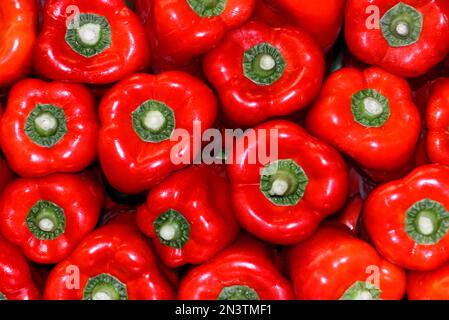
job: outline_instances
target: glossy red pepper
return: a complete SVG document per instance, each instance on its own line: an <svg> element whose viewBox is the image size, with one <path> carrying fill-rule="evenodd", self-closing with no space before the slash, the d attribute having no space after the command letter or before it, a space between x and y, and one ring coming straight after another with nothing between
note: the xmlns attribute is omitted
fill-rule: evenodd
<svg viewBox="0 0 449 320"><path fill-rule="evenodd" d="M138 74L124 79L111 89L101 102L99 111L102 125L99 137L99 157L103 171L110 183L120 191L127 193L137 193L153 187L160 182L173 171L184 167L195 159L200 149L195 147L193 133L194 129L200 134L213 125L217 114L217 101L211 89L194 77L180 72L169 72L158 75Z"/></svg>
<svg viewBox="0 0 449 320"><path fill-rule="evenodd" d="M66 258L81 240L93 230L98 220L104 197L103 189L96 178L90 172L78 175L56 174L42 178L28 179L17 179L10 183L4 191L0 199L0 231L7 239L21 248L27 258L35 262L49 264L58 262Z"/></svg>
<svg viewBox="0 0 449 320"><path fill-rule="evenodd" d="M183 300L290 300L294 298L291 286L287 279L283 276L275 266L267 246L245 235L241 235L235 243L223 251L210 261L195 267L188 272L182 279L178 293L178 299Z"/></svg>
<svg viewBox="0 0 449 320"><path fill-rule="evenodd" d="M348 193L349 180L348 169L340 155L331 147L308 134L303 128L294 123L281 120L274 120L255 127L255 138L249 138L247 148L238 147L249 137L242 137L237 141L234 153L235 160L228 167L228 171L232 185L232 199L237 217L244 228L261 239L278 244L292 244L305 239L311 235L324 218L338 211L345 203ZM267 149L267 138L271 135L270 142L277 144L277 154L270 152L266 160L260 157L260 152Z"/></svg>
<svg viewBox="0 0 449 320"><path fill-rule="evenodd" d="M231 203L230 187L224 167L208 165L190 167L172 174L165 180L151 190L148 195L147 202L139 208L137 215L137 222L139 227L145 234L153 239L154 246L163 262L170 267L177 267L187 263L196 264L202 263L211 258L233 241L239 231L239 226L235 218Z"/></svg>
<svg viewBox="0 0 449 320"><path fill-rule="evenodd" d="M79 172L95 160L96 156L98 131L100 126L98 121L95 100L91 93L82 85L56 82L50 83L35 79L28 79L15 84L9 95L8 104L1 121L0 136L4 153L12 169L20 175L26 177L34 177L43 176L58 172Z"/></svg>
<svg viewBox="0 0 449 320"><path fill-rule="evenodd" d="M242 27L228 33L225 38L217 47L206 54L202 64L206 76L219 94L225 117L231 124L245 126L252 126L273 117L287 115L305 108L315 97L319 90L323 78L324 68L324 59L318 47L306 33L298 29L292 28L273 28L257 22L250 22Z"/></svg>
<svg viewBox="0 0 449 320"><path fill-rule="evenodd" d="M36 0L2 0L0 3L0 14L1 18L0 25L0 87L8 86L27 75L31 72L33 51L35 40L37 36L37 9Z"/></svg>
<svg viewBox="0 0 449 320"><path fill-rule="evenodd" d="M160 70L162 65L172 69L185 65L195 58L215 47L222 39L228 31L239 26L251 17L256 4L256 0L215 0L206 2L201 0L157 0L152 2L148 21L146 25L152 45L155 69Z"/></svg>
<svg viewBox="0 0 449 320"><path fill-rule="evenodd" d="M363 217L364 225L370 238L378 251L386 258L396 264L408 269L425 271L435 269L449 260L449 211L449 167L435 164L419 167L410 173L406 178L383 185L374 190L365 202Z"/></svg>
<svg viewBox="0 0 449 320"><path fill-rule="evenodd" d="M345 30L346 42L353 54L363 61L371 65L376 65L384 68L390 72L403 77L416 77L424 74L446 57L449 51L449 7L446 0L348 0L345 16Z"/></svg>
<svg viewBox="0 0 449 320"><path fill-rule="evenodd" d="M442 266L434 270L423 272L410 272L407 277L408 280L407 285L407 295L409 300L449 300L449 263L447 263Z"/></svg>
<svg viewBox="0 0 449 320"><path fill-rule="evenodd" d="M360 216L362 212L363 200L360 195L355 195L349 199L344 208L335 218L335 220L348 228L353 234L358 235L358 224Z"/></svg>
<svg viewBox="0 0 449 320"><path fill-rule="evenodd" d="M145 30L138 18L125 4L123 0L48 0L45 5L45 11L43 27L37 41L34 60L34 67L40 75L55 80L65 80L69 81L101 84L114 82L138 70L142 70L150 64L150 50Z"/></svg>
<svg viewBox="0 0 449 320"><path fill-rule="evenodd" d="M256 19L268 24L275 26L283 26L287 25L298 26L311 35L319 45L323 51L327 51L335 42L340 32L342 25L346 0L316 0L312 1L308 0L262 0L258 2L256 10Z"/></svg>
<svg viewBox="0 0 449 320"><path fill-rule="evenodd" d="M9 243L0 236L0 300L33 300L40 299L40 293L32 279L29 265L25 258L22 254L20 250Z"/></svg>
<svg viewBox="0 0 449 320"><path fill-rule="evenodd" d="M449 78L441 78L431 85L430 96L427 104L426 115L426 125L428 132L426 141L427 153L431 162L449 165Z"/></svg>
<svg viewBox="0 0 449 320"><path fill-rule="evenodd" d="M159 264L146 240L140 233L135 223L133 214L123 214L118 216L86 237L68 258L56 266L52 271L47 282L44 294L45 299L56 300L153 300L172 299L176 296L170 283L159 268Z"/></svg>
<svg viewBox="0 0 449 320"><path fill-rule="evenodd" d="M332 74L326 81L318 98L307 116L305 124L309 132L348 155L365 169L376 171L395 171L403 166L412 159L419 138L421 127L421 118L418 110L413 101L412 93L406 81L376 67L372 67L363 71L353 68L344 68Z"/></svg>
<svg viewBox="0 0 449 320"><path fill-rule="evenodd" d="M311 238L288 249L286 253L287 263L297 299L304 300L375 300L379 299L398 300L404 296L406 288L406 276L404 270L390 263L381 257L371 245L355 237L346 229L339 225L329 225L322 225Z"/></svg>

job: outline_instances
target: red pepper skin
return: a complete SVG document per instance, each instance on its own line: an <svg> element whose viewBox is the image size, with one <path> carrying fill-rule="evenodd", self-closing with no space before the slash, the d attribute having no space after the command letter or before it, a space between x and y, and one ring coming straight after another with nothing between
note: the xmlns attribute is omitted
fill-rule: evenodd
<svg viewBox="0 0 449 320"><path fill-rule="evenodd" d="M340 151L348 155L365 169L376 171L393 171L403 166L412 158L419 138L421 127L421 117L412 97L412 93L406 81L387 72L377 67L371 67L363 71L353 68L344 68L334 73L327 79L317 100L307 115L305 126L313 135L330 144ZM367 127L357 122L351 109L353 96L365 89L372 89L384 96L388 100L391 114L385 123L379 127Z"/></svg>
<svg viewBox="0 0 449 320"><path fill-rule="evenodd" d="M437 268L449 260L449 237L446 231L437 243L429 244L422 244L412 238L406 230L406 223L407 211L418 201L428 199L438 202L445 208L449 208L449 168L437 164L415 168L406 178L382 185L373 191L365 202L363 217L364 226L370 238L378 251L390 261L407 269L423 271L430 270Z"/></svg>
<svg viewBox="0 0 449 320"><path fill-rule="evenodd" d="M10 93L7 107L1 121L0 136L3 151L12 169L23 177L39 177L58 172L78 172L82 170L95 160L96 156L99 122L97 117L95 100L92 94L82 85L56 82L48 83L35 79L27 79L15 84ZM51 104L64 110L67 128L67 132L59 142L51 147L43 146L36 143L28 137L24 129L28 116L38 104Z"/></svg>
<svg viewBox="0 0 449 320"><path fill-rule="evenodd" d="M374 285L378 282L379 288L382 292L379 298L389 300L399 300L404 296L406 288L406 276L404 270L390 263L381 257L372 246L352 235L347 229L339 225L326 224L321 226L313 236L305 241L287 249L286 254L286 259L297 300L336 300L341 298L346 291L357 281L367 282Z"/></svg>
<svg viewBox="0 0 449 320"><path fill-rule="evenodd" d="M104 192L98 180L90 172L78 175L56 174L42 178L28 179L16 179L7 186L0 199L0 231L8 240L21 248L27 258L34 262L46 264L56 263L66 258L83 238L93 230L98 220L104 197ZM37 236L31 230L26 220L29 215L30 209L40 200L52 202L63 209L65 218L65 228L62 233L52 240L48 239L39 240ZM11 199L20 199L20 201L11 201Z"/></svg>
<svg viewBox="0 0 449 320"><path fill-rule="evenodd" d="M449 165L449 138L448 134L449 120L449 113L448 109L449 105L449 78L441 78L432 84L430 95L427 105L426 114L426 126L428 131L426 141L427 153L431 162Z"/></svg>
<svg viewBox="0 0 449 320"><path fill-rule="evenodd" d="M268 247L262 243L246 235L241 235L235 243L223 251L210 261L198 266L192 268L182 279L178 293L178 300L216 300L220 294L223 288L231 286L246 286L254 290L258 295L261 300L289 300L294 299L293 291L289 282L279 271L272 260Z"/></svg>
<svg viewBox="0 0 449 320"><path fill-rule="evenodd" d="M104 273L113 276L123 283L126 287L129 300L151 300L174 299L175 293L171 285L159 268L158 262L146 240L140 233L135 223L135 217L132 213L118 216L86 237L68 258L57 265L52 271L47 282L44 294L46 300L81 300L88 279ZM70 266L78 267L79 273L79 289L67 288L67 283L72 283L71 274L66 270Z"/></svg>
<svg viewBox="0 0 449 320"><path fill-rule="evenodd" d="M211 258L233 241L239 231L239 226L235 218L230 201L230 187L224 167L205 165L203 166L193 166L172 174L165 180L151 190L148 195L146 204L142 205L137 212L137 223L142 232L151 238L158 254L162 261L169 267L177 267L188 263L193 264L202 263ZM181 214L190 225L190 238L181 249L162 243L159 239L154 223L160 215L170 209L175 210Z"/></svg>
<svg viewBox="0 0 449 320"><path fill-rule="evenodd" d="M5 87L24 77L31 72L33 48L37 34L37 12L36 0L5 0L0 2L0 14L2 21L0 28L0 87Z"/></svg>
<svg viewBox="0 0 449 320"><path fill-rule="evenodd" d="M360 195L356 195L349 199L346 205L342 211L335 217L335 220L348 228L354 235L358 235L358 226L359 218L361 214L363 205L363 200Z"/></svg>
<svg viewBox="0 0 449 320"><path fill-rule="evenodd" d="M229 32L224 39L217 47L206 54L203 61L203 67L206 76L218 93L226 120L233 125L248 126L256 125L272 117L284 116L304 109L317 95L323 78L324 70L324 58L314 41L303 31L293 28L272 28L257 22L250 22L239 29ZM245 76L242 65L244 52L263 42L268 42L280 51L286 63L286 67L281 77L275 82L270 85L258 85Z"/></svg>
<svg viewBox="0 0 449 320"><path fill-rule="evenodd" d="M0 237L0 294L10 300L35 300L40 299L40 293L32 279L29 265L19 249L7 242L4 238Z"/></svg>
<svg viewBox="0 0 449 320"><path fill-rule="evenodd" d="M131 115L144 101L155 100L163 102L173 110L176 121L176 129L185 129L190 135L190 145L184 145L182 149L177 155L182 158L187 154L194 155L193 134L194 121L201 121L201 134L214 124L217 114L217 101L211 89L194 77L181 72L169 72L157 75L140 74L131 76L123 80L113 87L102 100L100 106L100 118L102 126L99 136L99 157L102 169L108 180L115 188L125 193L138 193L150 188L159 183L173 171L185 167L185 164L173 164L170 156L172 148L180 142L167 140L157 143L144 142L134 130Z"/></svg>
<svg viewBox="0 0 449 320"><path fill-rule="evenodd" d="M305 0L263 0L258 2L256 10L256 19L268 24L275 26L295 25L309 33L317 42L323 51L328 51L335 42L340 32L342 25L345 8L345 0L319 0L315 1Z"/></svg>
<svg viewBox="0 0 449 320"><path fill-rule="evenodd" d="M345 15L345 32L346 42L352 53L365 63L379 66L398 76L407 77L416 77L424 74L446 57L449 51L449 7L446 0L348 0ZM367 13L367 7L376 6L380 12L379 20L384 14L400 2L413 7L423 15L423 24L422 31L417 42L406 46L392 47L384 37L381 28L377 26L368 28L368 22L373 13Z"/></svg>
<svg viewBox="0 0 449 320"><path fill-rule="evenodd" d="M44 77L56 80L60 80L98 84L112 83L134 72L148 67L150 60L150 51L146 33L137 16L125 5L123 0L50 0L45 3L43 28L38 38L35 51L34 66L37 72ZM112 37L110 47L98 54L91 57L85 57L73 50L65 40L67 28L66 23L72 19L73 12L67 12L69 6L78 6L80 14L89 13L105 16L110 25Z"/></svg>
<svg viewBox="0 0 449 320"><path fill-rule="evenodd" d="M237 218L243 227L251 233L264 240L278 244L292 244L305 239L311 235L324 218L338 211L344 204L347 198L349 186L349 176L348 169L340 155L331 147L308 134L303 128L292 122L280 120L273 120L255 127L257 138L249 142L247 148L235 151L236 160L227 167L232 186L232 200ZM260 182L261 178L260 172L266 164L261 164L259 158L256 164L249 164L252 154L260 148L264 148L266 143L262 132L269 134L270 130L278 130L278 160L291 159L302 168L309 181L305 189L304 195L295 205L278 205L272 202L261 190Z"/></svg>
<svg viewBox="0 0 449 320"><path fill-rule="evenodd" d="M225 9L222 13L216 16L208 17L201 17L192 9L187 1L183 0L162 0L160 1L152 1L152 6L148 22L146 26L152 42L154 58L156 63L161 60L175 67L184 65L200 55L208 51L217 45L229 30L233 29L241 25L250 18L255 8L256 0L227 0Z"/></svg>
<svg viewBox="0 0 449 320"><path fill-rule="evenodd" d="M408 300L449 300L449 289L448 285L449 281L449 264L447 263L437 269L425 272L411 272L408 274L407 291Z"/></svg>

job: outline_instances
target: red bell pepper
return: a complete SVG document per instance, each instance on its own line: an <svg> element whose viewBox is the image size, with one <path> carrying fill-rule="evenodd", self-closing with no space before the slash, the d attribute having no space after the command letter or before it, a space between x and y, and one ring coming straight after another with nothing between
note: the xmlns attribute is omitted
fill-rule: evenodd
<svg viewBox="0 0 449 320"><path fill-rule="evenodd" d="M82 85L56 82L50 83L35 79L28 79L15 84L9 95L8 104L1 121L0 136L4 153L12 169L20 175L26 177L34 177L43 176L58 172L79 172L95 160L96 156L99 122L97 117L95 100L91 93Z"/></svg>
<svg viewBox="0 0 449 320"><path fill-rule="evenodd" d="M244 228L261 239L278 244L293 244L310 236L324 218L338 211L344 204L348 194L349 178L348 169L340 155L331 147L306 133L305 129L294 123L281 120L274 120L255 127L256 139L249 139L247 148L238 148L247 137L242 137L237 141L234 151L235 160L228 167L228 171L232 185L232 199L237 217ZM277 131L278 154L269 156L268 162L262 163L262 159L253 160L253 156L266 148L266 137Z"/></svg>
<svg viewBox="0 0 449 320"><path fill-rule="evenodd" d="M40 299L40 293L32 279L28 263L18 248L15 247L0 236L0 300L33 300Z"/></svg>
<svg viewBox="0 0 449 320"><path fill-rule="evenodd" d="M290 28L272 28L258 22L250 22L239 29L229 32L224 39L217 47L206 54L203 63L205 74L219 94L226 119L233 125L252 126L260 123L268 118L287 115L305 108L315 97L319 90L323 78L324 68L324 61L323 56L318 47L306 33L298 29Z"/></svg>
<svg viewBox="0 0 449 320"><path fill-rule="evenodd" d="M268 247L260 242L245 235L241 235L235 243L223 251L210 261L198 266L192 268L182 279L178 293L178 300L290 300L294 298L293 292L290 284L286 278L282 275L276 267L273 261Z"/></svg>
<svg viewBox="0 0 449 320"><path fill-rule="evenodd" d="M449 260L449 238L448 234L449 224L449 191L449 168L444 166L435 164L419 167L410 173L406 178L383 185L372 192L365 203L363 217L365 227L370 238L380 253L392 262L407 269L424 271L435 269Z"/></svg>
<svg viewBox="0 0 449 320"><path fill-rule="evenodd" d="M152 44L154 64L158 70L160 65L171 65L173 69L185 65L195 58L208 51L217 45L229 30L236 28L250 18L255 8L256 0L215 0L211 1L195 0L161 0L157 1L150 1L152 6L147 27Z"/></svg>
<svg viewBox="0 0 449 320"><path fill-rule="evenodd" d="M287 263L297 299L304 300L375 300L379 299L398 300L404 296L406 288L406 276L404 270L383 259L370 244L355 237L346 229L339 225L329 225L322 225L312 237L288 249L286 253Z"/></svg>
<svg viewBox="0 0 449 320"><path fill-rule="evenodd" d="M287 25L298 26L311 35L321 47L323 51L327 51L335 42L341 30L343 20L345 5L345 0L316 0L312 1L308 0L262 0L257 2L256 13L256 19L268 24L275 26L283 26Z"/></svg>
<svg viewBox="0 0 449 320"><path fill-rule="evenodd" d="M150 300L172 299L176 296L171 285L158 266L159 263L152 252L151 248L139 231L135 223L133 214L123 214L118 216L86 237L68 258L57 265L52 271L48 279L44 294L45 299L54 300Z"/></svg>
<svg viewBox="0 0 449 320"><path fill-rule="evenodd" d="M145 74L133 75L123 80L111 89L101 102L100 107L100 117L102 125L99 137L99 156L102 168L109 182L120 191L127 193L138 193L154 186L164 179L171 172L186 166L183 160L189 158L193 161L200 150L196 150L193 139L193 131L196 123L201 125L200 135L213 125L217 114L217 102L213 93L207 86L197 79L187 74L179 72L168 72L156 76ZM187 137L179 141L173 137L175 128L179 134L185 133Z"/></svg>
<svg viewBox="0 0 449 320"><path fill-rule="evenodd" d="M37 36L37 9L36 0L2 0L0 3L0 15L2 19L0 26L0 87L8 86L27 75L31 72L33 51L35 40Z"/></svg>
<svg viewBox="0 0 449 320"><path fill-rule="evenodd" d="M424 74L446 57L449 51L449 7L446 0L348 0L345 17L345 32L346 42L353 54L366 63L379 66L397 75L405 77L416 77Z"/></svg>
<svg viewBox="0 0 449 320"><path fill-rule="evenodd" d="M138 18L125 4L123 0L48 0L45 5L45 11L43 27L36 44L34 64L35 68L40 75L51 79L100 84L115 82L128 75L149 65L150 61L150 50L145 30Z"/></svg>
<svg viewBox="0 0 449 320"><path fill-rule="evenodd" d="M410 272L407 277L408 281L407 286L407 295L409 300L449 300L449 263L447 263L437 269L425 272Z"/></svg>
<svg viewBox="0 0 449 320"><path fill-rule="evenodd" d="M96 178L90 173L76 175L56 174L42 178L28 179L18 179L9 184L0 198L0 231L7 239L21 248L27 258L35 262L47 264L56 263L66 258L83 238L93 230L98 220L104 197L103 189Z"/></svg>
<svg viewBox="0 0 449 320"><path fill-rule="evenodd" d="M426 111L426 124L428 132L426 141L427 153L431 162L449 165L449 95L449 78L442 78L432 84Z"/></svg>
<svg viewBox="0 0 449 320"><path fill-rule="evenodd" d="M145 234L153 239L154 246L163 262L170 267L177 267L187 263L196 264L202 263L211 258L233 241L239 231L239 226L234 216L230 201L230 187L224 167L218 166L203 165L198 167L194 166L174 173L149 192L147 202L139 208L137 215L137 222L139 227Z"/></svg>
<svg viewBox="0 0 449 320"><path fill-rule="evenodd" d="M405 165L412 158L419 138L421 127L421 118L418 110L413 101L412 93L406 81L376 67L372 67L362 71L352 68L344 68L332 74L326 81L318 98L306 118L306 128L315 136L329 143L342 152L347 154L365 169L377 171L394 171Z"/></svg>
<svg viewBox="0 0 449 320"><path fill-rule="evenodd" d="M357 235L359 230L358 231L359 224L358 226L360 216L362 212L363 200L360 195L355 195L349 199L343 210L335 217L335 221L336 221L347 227L353 234Z"/></svg>

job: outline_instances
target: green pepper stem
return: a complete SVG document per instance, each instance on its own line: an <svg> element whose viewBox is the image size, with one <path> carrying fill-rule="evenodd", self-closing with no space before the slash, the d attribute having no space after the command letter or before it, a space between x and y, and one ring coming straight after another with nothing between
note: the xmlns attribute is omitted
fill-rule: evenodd
<svg viewBox="0 0 449 320"><path fill-rule="evenodd" d="M375 286L362 281L356 281L353 285L346 290L340 299L341 300L379 300L382 292L380 289Z"/></svg>
<svg viewBox="0 0 449 320"><path fill-rule="evenodd" d="M409 237L413 239L416 243L429 245L438 243L447 233L449 229L449 214L443 205L433 200L428 199L424 199L415 203L406 211L405 230Z"/></svg>
<svg viewBox="0 0 449 320"><path fill-rule="evenodd" d="M190 239L190 225L183 215L177 211L172 209L170 209L160 215L153 223L154 230L159 239L162 244L175 248L179 249L183 247Z"/></svg>
<svg viewBox="0 0 449 320"><path fill-rule="evenodd" d="M127 286L115 277L107 273L103 273L98 275L94 277L89 278L84 288L83 295L83 300L128 300Z"/></svg>
<svg viewBox="0 0 449 320"><path fill-rule="evenodd" d="M292 206L297 204L302 198L308 183L308 179L303 169L295 162L291 159L275 161L265 166L262 173L260 183L260 189L267 199L279 206Z"/></svg>
<svg viewBox="0 0 449 320"><path fill-rule="evenodd" d="M63 233L64 233L66 225L66 218L64 214L64 210L56 204L49 201L40 200L30 209L26 218L26 222L29 230L37 239L44 240L54 240Z"/></svg>
<svg viewBox="0 0 449 320"><path fill-rule="evenodd" d="M380 24L382 33L385 39L391 47L402 47L411 45L419 41L423 26L423 16L421 12L409 5L399 2L399 3L386 12L381 19Z"/></svg>
<svg viewBox="0 0 449 320"><path fill-rule="evenodd" d="M248 286L244 285L236 285L232 286L228 286L223 288L217 298L217 300L260 300L259 296L256 291Z"/></svg>

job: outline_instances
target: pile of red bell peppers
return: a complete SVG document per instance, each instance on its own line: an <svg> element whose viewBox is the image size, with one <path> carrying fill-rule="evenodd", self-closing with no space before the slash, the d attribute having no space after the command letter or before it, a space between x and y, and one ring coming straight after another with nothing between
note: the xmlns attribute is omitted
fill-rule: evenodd
<svg viewBox="0 0 449 320"><path fill-rule="evenodd" d="M171 300L402 300L449 300L449 0L0 0L0 300ZM198 161L212 140L212 131L221 135L214 161Z"/></svg>

